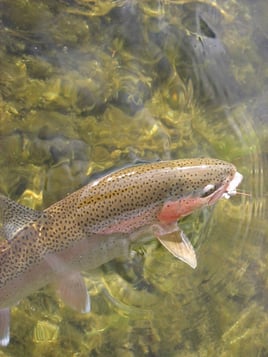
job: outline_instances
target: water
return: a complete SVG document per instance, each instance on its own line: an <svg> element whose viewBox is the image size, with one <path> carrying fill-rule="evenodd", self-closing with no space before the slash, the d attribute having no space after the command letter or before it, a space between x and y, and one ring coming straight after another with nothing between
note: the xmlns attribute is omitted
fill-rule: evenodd
<svg viewBox="0 0 268 357"><path fill-rule="evenodd" d="M181 225L197 248L198 268L194 271L176 260L154 242L134 247L128 258L119 258L96 271L85 274L92 301L92 313L85 315L77 314L61 304L49 287L20 302L12 311L11 342L0 354L6 356L258 356L268 356L267 271L267 138L268 134L267 77L267 6L265 1L245 2L219 1L102 1L1 1L0 46L1 77L0 82L0 168L0 190L11 197L31 207L42 209L88 182L91 174L140 160L149 160L203 156L212 156L232 162L245 177L240 188L250 196L238 195L229 201L223 200L213 209L204 211L183 221Z"/></svg>

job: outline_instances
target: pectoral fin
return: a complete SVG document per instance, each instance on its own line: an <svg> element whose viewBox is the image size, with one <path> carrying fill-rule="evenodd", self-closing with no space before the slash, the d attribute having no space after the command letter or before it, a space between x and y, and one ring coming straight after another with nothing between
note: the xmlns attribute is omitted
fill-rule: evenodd
<svg viewBox="0 0 268 357"><path fill-rule="evenodd" d="M58 282L57 288L57 292L60 298L69 306L75 310L82 313L86 313L90 311L90 300L88 292L83 278L80 273L76 272L70 272L62 276L61 276Z"/></svg>
<svg viewBox="0 0 268 357"><path fill-rule="evenodd" d="M2 308L4 309L0 309L0 346L6 346L9 344L10 338L10 313L9 308Z"/></svg>
<svg viewBox="0 0 268 357"><path fill-rule="evenodd" d="M176 231L166 233L166 234L162 233L161 235L157 235L157 237L161 244L175 257L181 260L192 267L194 269L196 268L197 264L196 255L193 247L191 243L183 232L177 229Z"/></svg>

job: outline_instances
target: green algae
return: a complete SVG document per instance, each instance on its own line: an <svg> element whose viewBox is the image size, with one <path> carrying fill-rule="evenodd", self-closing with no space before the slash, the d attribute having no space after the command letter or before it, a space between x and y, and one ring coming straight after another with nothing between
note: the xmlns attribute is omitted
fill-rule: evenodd
<svg viewBox="0 0 268 357"><path fill-rule="evenodd" d="M58 301L51 290L45 289L24 300L12 310L11 343L0 356L173 356L217 356L266 355L268 350L266 339L267 323L267 253L267 244L264 239L268 227L254 212L265 212L265 202L255 183L262 169L258 156L260 143L267 143L267 128L263 123L257 136L252 121L260 104L255 104L248 119L248 107L252 107L252 102L239 100L258 94L267 80L267 69L257 44L252 39L256 31L251 20L250 8L237 2L187 1L82 1L3 1L1 2L0 53L1 76L0 81L0 163L1 167L0 184L1 191L28 206L42 209L89 181L90 174L142 159L150 160L199 156L214 156L233 162L245 176L247 186L255 197L250 200L237 198L219 203L215 211L208 210L182 222L181 226L197 247L198 267L196 272L174 259L155 243L147 243L141 255L138 247L133 247L129 259L119 259L96 272L86 274L87 285L92 299L92 313L84 315L76 314ZM261 73L256 81L255 63ZM237 88L243 92L237 96Z"/></svg>

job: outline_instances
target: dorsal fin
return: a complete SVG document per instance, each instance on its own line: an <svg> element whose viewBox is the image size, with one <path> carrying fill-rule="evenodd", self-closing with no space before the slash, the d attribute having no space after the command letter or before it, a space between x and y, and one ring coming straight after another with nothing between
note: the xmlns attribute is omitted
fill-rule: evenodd
<svg viewBox="0 0 268 357"><path fill-rule="evenodd" d="M42 216L42 212L36 211L25 206L19 204L5 196L0 194L0 223L2 226L0 230L0 235L9 240L12 239L16 232L23 228L27 224L34 221Z"/></svg>

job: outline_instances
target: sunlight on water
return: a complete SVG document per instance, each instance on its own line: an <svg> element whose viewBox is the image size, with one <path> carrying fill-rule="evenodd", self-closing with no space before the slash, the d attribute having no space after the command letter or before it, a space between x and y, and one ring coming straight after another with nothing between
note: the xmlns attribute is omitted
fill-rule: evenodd
<svg viewBox="0 0 268 357"><path fill-rule="evenodd" d="M169 0L163 1L102 0L42 1L2 0L0 10L0 58L1 68L0 91L0 191L19 202L36 209L43 209L90 181L90 175L100 176L104 171L139 161L209 156L232 162L244 177L239 194L182 221L180 225L196 248L198 265L195 271L174 258L154 241L132 244L129 256L120 257L91 272L84 272L93 310L83 316L67 308L48 287L28 297L12 308L11 341L8 347L1 349L0 356L178 356L268 356L268 306L267 181L268 97L267 82L267 6L265 1L254 2Z"/></svg>

